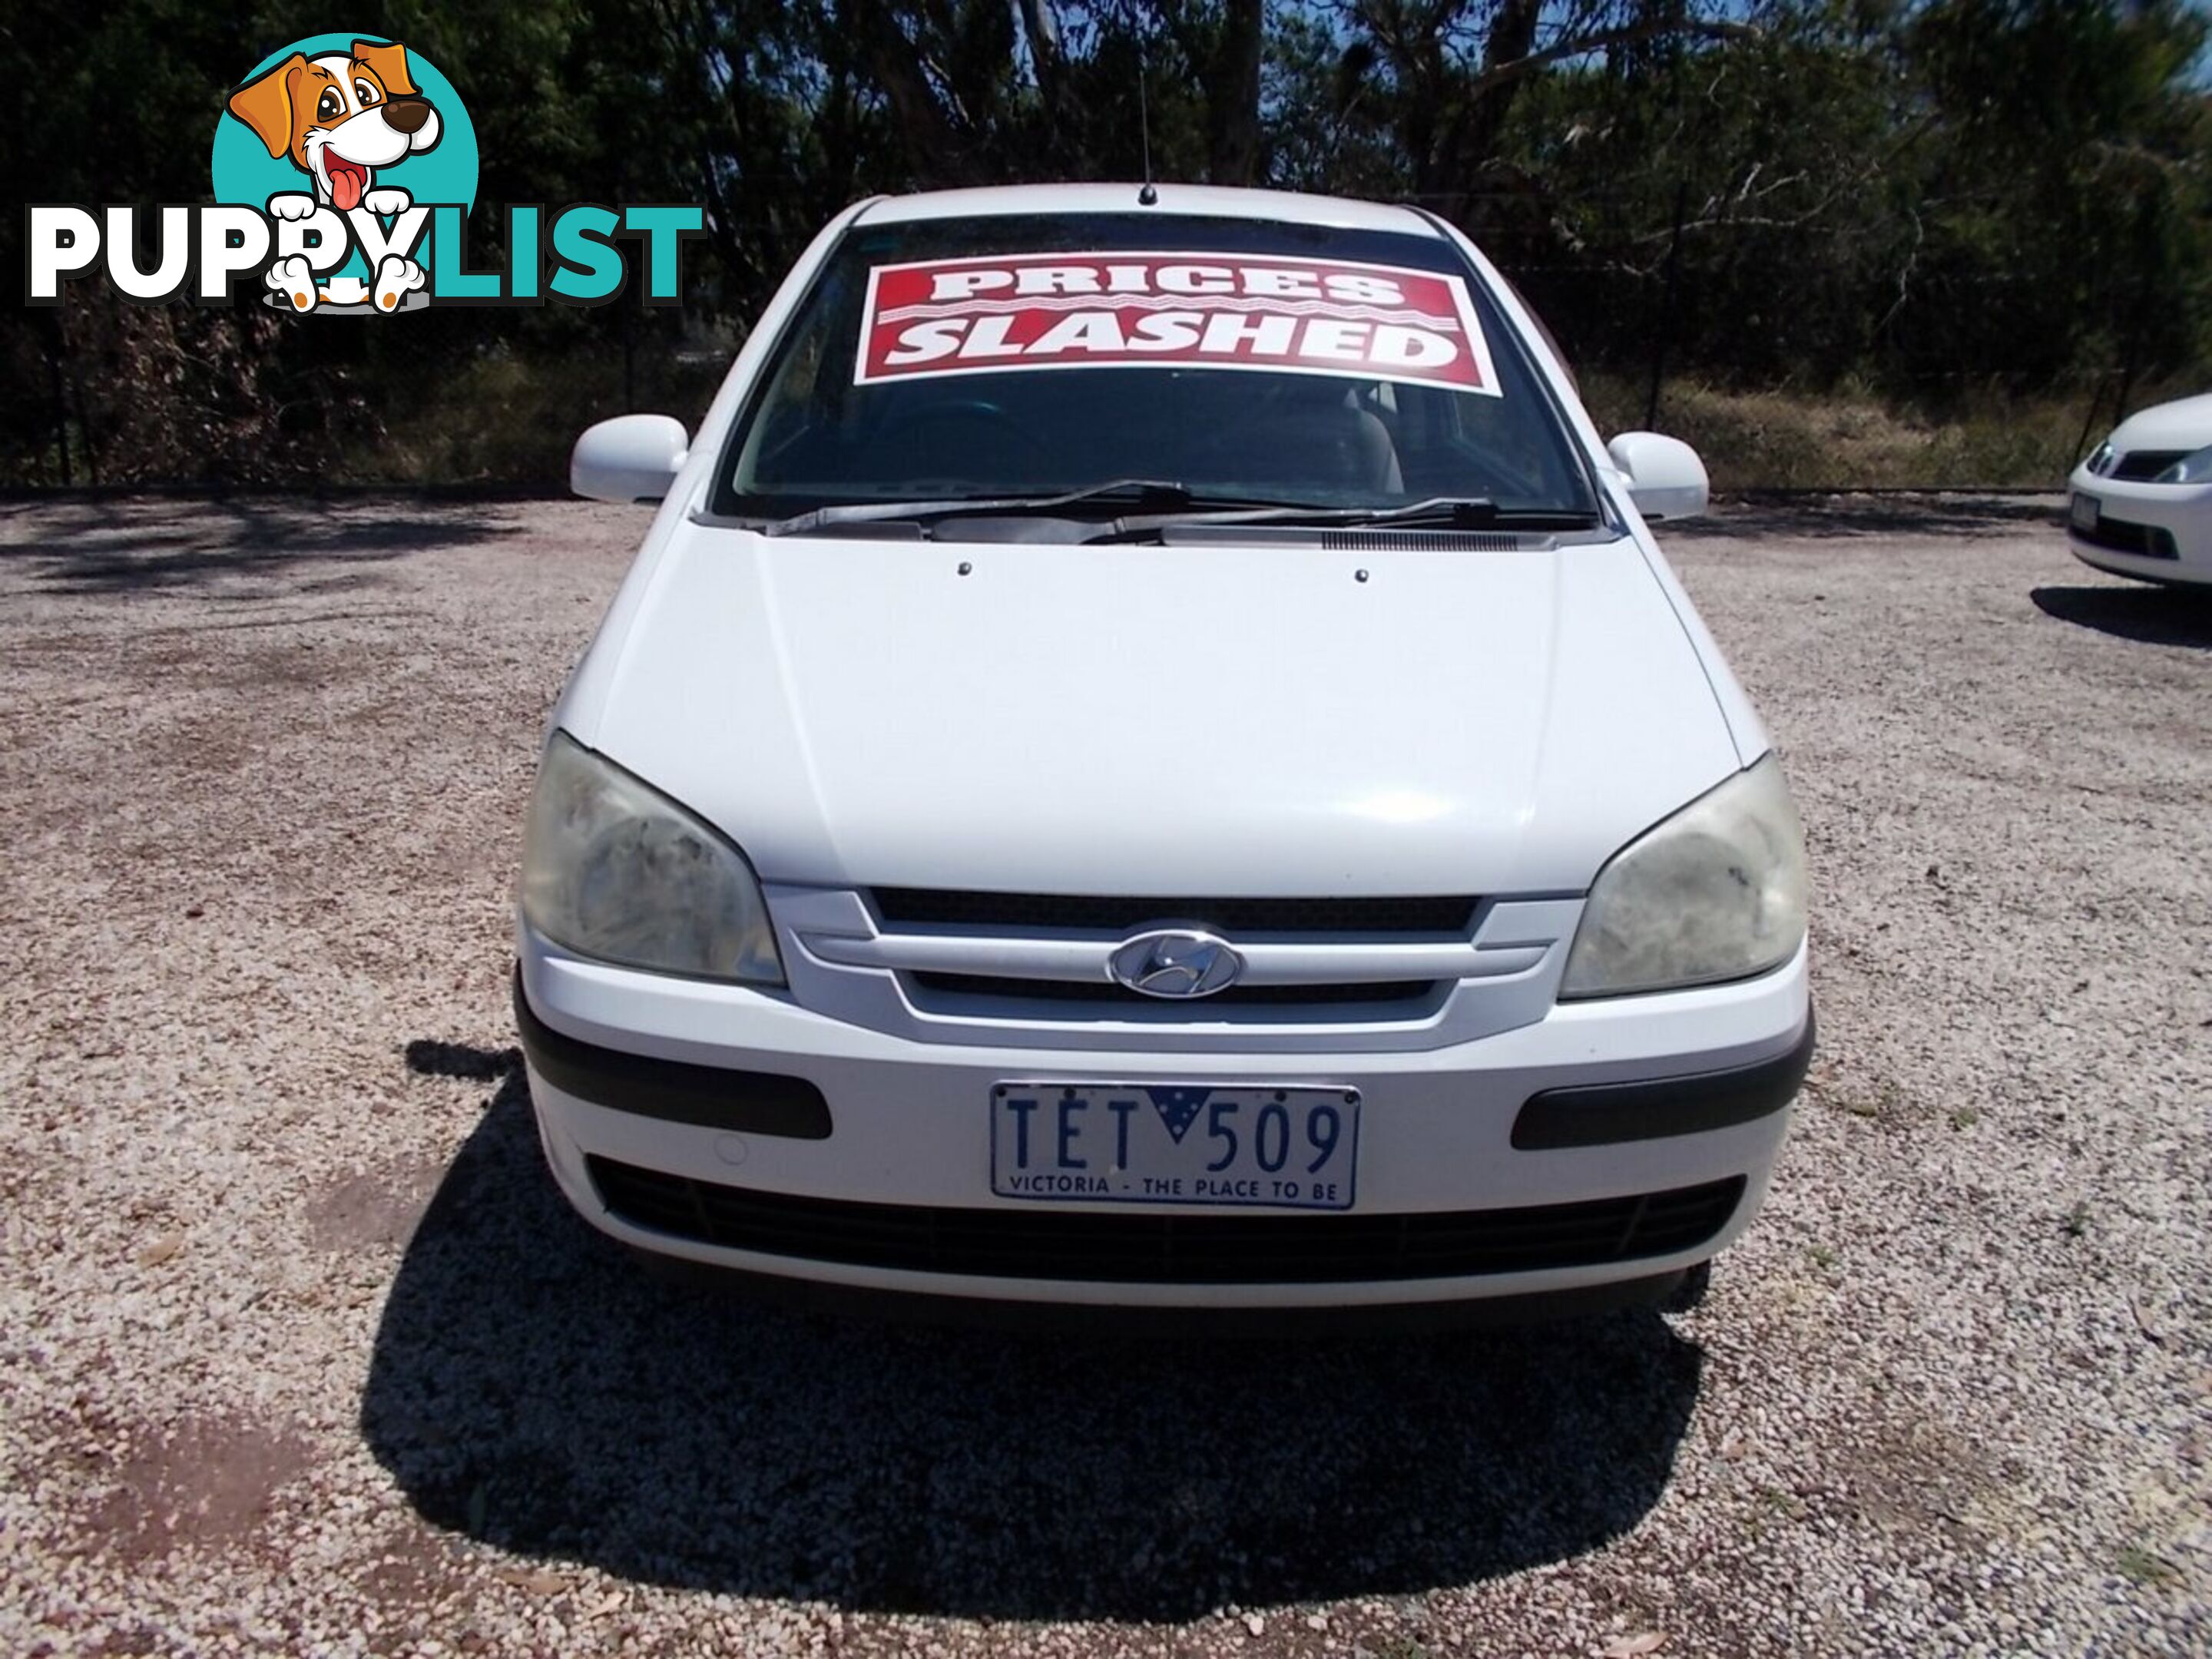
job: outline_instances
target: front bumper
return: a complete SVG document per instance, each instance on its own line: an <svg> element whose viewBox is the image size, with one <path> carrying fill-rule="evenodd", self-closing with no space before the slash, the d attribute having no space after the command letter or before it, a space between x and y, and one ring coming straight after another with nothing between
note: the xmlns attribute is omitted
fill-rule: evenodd
<svg viewBox="0 0 2212 1659"><path fill-rule="evenodd" d="M2212 584L2212 484L2166 484L2100 477L2084 467L2077 468L2069 478L2069 544L2075 556L2093 567L2113 574L2165 583ZM2083 502L2094 504L2094 522L2082 522Z"/></svg>
<svg viewBox="0 0 2212 1659"><path fill-rule="evenodd" d="M1668 1279L1731 1243L1760 1203L1813 1041L1805 954L1758 980L1687 992L1557 1006L1541 1021L1464 1043L1413 1052L1102 1052L958 1046L919 1041L826 1018L776 994L634 972L572 957L523 929L516 1004L542 1140L556 1179L582 1216L624 1243L694 1261L856 1291L998 1302L1164 1310L1379 1310L1577 1293ZM1339 1215L1216 1212L1000 1198L990 1190L986 1110L993 1084L1012 1078L1338 1085L1359 1091L1364 1105L1356 1209Z"/></svg>

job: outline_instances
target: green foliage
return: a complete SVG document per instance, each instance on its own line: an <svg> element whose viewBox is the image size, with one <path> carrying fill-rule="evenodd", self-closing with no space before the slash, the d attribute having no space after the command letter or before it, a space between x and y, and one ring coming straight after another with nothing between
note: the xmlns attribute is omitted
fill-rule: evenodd
<svg viewBox="0 0 2212 1659"><path fill-rule="evenodd" d="M2087 369L2179 368L2204 360L2212 124L2188 70L2205 40L2203 21L2175 5L1947 0L1919 9L1865 3L1771 12L1753 37L1693 48L1630 74L1608 63L1555 74L1521 101L1514 136L1561 222L1553 248L1569 252L1561 310L1587 329L1583 349L1617 361L1654 326L1676 335L1680 360L1745 383L1821 388L1856 372L1936 407L1993 383L2026 391ZM1673 305L1662 295L1677 209L1682 224Z"/></svg>
<svg viewBox="0 0 2212 1659"><path fill-rule="evenodd" d="M2101 330L2098 345L2133 362L2182 361L2202 344L2208 240L2208 156L2212 156L2212 125L2203 93L2188 84L2189 67L2205 47L2206 19L2174 0L2081 3L2080 0L1946 0L1911 18L1903 37L1922 95L1941 117L1944 143L1924 159L1925 190L1937 207L1920 283L1922 326L1905 343L1922 358L2011 349L2029 376L2067 368L2084 321ZM1972 287L1992 270L2012 273L2013 285L2002 308L1972 305ZM1925 325L1947 312L1952 319L1940 329Z"/></svg>

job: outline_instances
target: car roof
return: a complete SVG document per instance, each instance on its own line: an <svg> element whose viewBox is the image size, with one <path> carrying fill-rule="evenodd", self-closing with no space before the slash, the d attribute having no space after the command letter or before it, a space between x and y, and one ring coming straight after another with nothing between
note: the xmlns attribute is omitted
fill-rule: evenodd
<svg viewBox="0 0 2212 1659"><path fill-rule="evenodd" d="M1059 184L962 189L878 198L863 208L854 222L872 225L953 218L1066 214L1139 213L1266 221L1442 237L1436 222L1409 207L1295 192L1165 183L1156 185L1157 203L1140 204L1139 183L1108 184Z"/></svg>

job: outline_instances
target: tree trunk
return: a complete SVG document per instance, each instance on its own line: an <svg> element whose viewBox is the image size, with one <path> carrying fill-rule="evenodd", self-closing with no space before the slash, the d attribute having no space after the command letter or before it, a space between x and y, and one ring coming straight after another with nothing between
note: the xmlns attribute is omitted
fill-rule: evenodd
<svg viewBox="0 0 2212 1659"><path fill-rule="evenodd" d="M1510 78L1480 88L1453 106L1434 144L1416 154L1424 169L1417 188L1432 207L1455 222L1464 222L1482 169L1498 152L1498 139L1523 81ZM1534 47L1544 0L1501 0L1492 18L1485 42L1481 70L1486 72L1527 57Z"/></svg>
<svg viewBox="0 0 2212 1659"><path fill-rule="evenodd" d="M970 142L953 124L922 68L914 44L897 23L886 0L851 0L844 13L852 27L860 59L884 94L919 185L927 189L988 183Z"/></svg>
<svg viewBox="0 0 2212 1659"><path fill-rule="evenodd" d="M1213 185L1247 186L1256 181L1261 154L1261 73L1264 33L1263 0L1226 0L1221 41L1206 78L1209 148L1208 178Z"/></svg>

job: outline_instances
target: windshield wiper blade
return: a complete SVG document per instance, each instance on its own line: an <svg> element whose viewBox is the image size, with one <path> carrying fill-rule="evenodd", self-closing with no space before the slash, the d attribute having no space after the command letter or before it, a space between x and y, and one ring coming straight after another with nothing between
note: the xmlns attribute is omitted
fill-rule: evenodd
<svg viewBox="0 0 2212 1659"><path fill-rule="evenodd" d="M1437 496L1396 507L1332 507L1312 506L1283 506L1214 512L1175 513L1123 520L1116 529L1130 534L1149 534L1172 526L1192 524L1239 525L1287 524L1373 527L1443 526L1462 530L1577 529L1593 527L1602 520L1595 510L1571 507L1502 507L1489 498Z"/></svg>
<svg viewBox="0 0 2212 1659"><path fill-rule="evenodd" d="M850 503L828 507L763 525L760 532L768 536L802 535L842 525L995 514L1048 514L1061 508L1098 505L1124 507L1145 513L1170 512L1192 507L1196 500L1188 485L1174 481L1128 478L1055 495L951 498L932 501Z"/></svg>
<svg viewBox="0 0 2212 1659"><path fill-rule="evenodd" d="M1603 522L1596 510L1570 507L1500 507L1490 498L1438 496L1399 506L1338 507L1317 505L1267 505L1225 510L1174 512L1121 518L1096 540L1128 542L1147 540L1171 528L1188 526L1261 526L1271 525L1377 528L1443 526L1466 531L1540 531L1589 529Z"/></svg>
<svg viewBox="0 0 2212 1659"><path fill-rule="evenodd" d="M1136 540L1176 524L1290 524L1372 527L1442 526L1468 530L1589 528L1602 521L1595 509L1501 507L1490 498L1439 496L1394 507L1346 507L1195 494L1185 483L1129 477L1054 495L957 497L934 500L840 504L767 523L760 530L766 536L805 535L846 525L1002 514L1048 516L1062 509L1103 506L1128 509L1103 526L1093 541Z"/></svg>
<svg viewBox="0 0 2212 1659"><path fill-rule="evenodd" d="M1517 530L1544 531L1592 529L1604 521L1597 508L1560 506L1501 506L1487 501L1440 501L1420 503L1349 521L1382 527L1442 525L1455 529L1504 531Z"/></svg>

